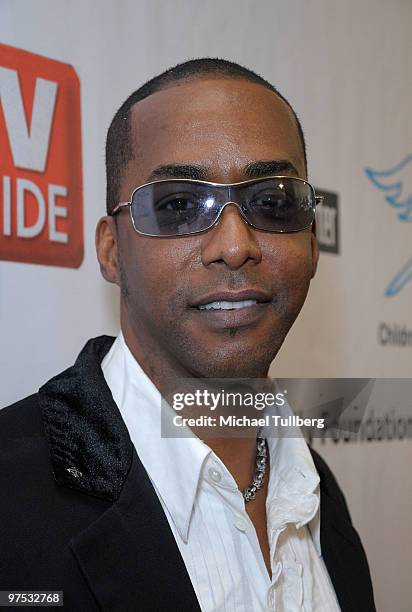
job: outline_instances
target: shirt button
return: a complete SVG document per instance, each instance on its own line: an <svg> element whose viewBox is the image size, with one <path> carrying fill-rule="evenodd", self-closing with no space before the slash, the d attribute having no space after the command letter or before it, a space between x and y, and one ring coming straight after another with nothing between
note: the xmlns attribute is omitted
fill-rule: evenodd
<svg viewBox="0 0 412 612"><path fill-rule="evenodd" d="M209 471L209 475L212 481L216 483L218 483L222 480L222 476L220 472L216 469L214 468L210 468Z"/></svg>
<svg viewBox="0 0 412 612"><path fill-rule="evenodd" d="M235 518L234 524L237 529L242 532L246 532L247 528L247 523L245 519L239 516Z"/></svg>

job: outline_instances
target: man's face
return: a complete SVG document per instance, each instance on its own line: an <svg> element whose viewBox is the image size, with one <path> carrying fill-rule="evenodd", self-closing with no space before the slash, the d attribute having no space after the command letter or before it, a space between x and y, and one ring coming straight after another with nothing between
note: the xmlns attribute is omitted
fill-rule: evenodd
<svg viewBox="0 0 412 612"><path fill-rule="evenodd" d="M145 237L134 232L129 214L122 212L118 219L119 283L122 287L122 327L127 329L139 353L159 364L166 363L181 374L209 377L264 376L303 304L316 266L318 253L315 239L310 229L292 234L279 234L256 230L245 223L235 205L228 205L213 228L200 234L170 238ZM303 154L295 122L290 109L274 93L260 85L242 80L206 77L182 82L156 93L136 104L131 113L131 125L135 156L125 170L119 201L128 201L134 188L148 181L174 177L196 178L223 183L239 182L260 175L286 174L305 178ZM256 295L259 303L242 309L224 310L199 309L198 305L223 299L229 301L243 299L248 293ZM176 166L196 166L198 170L183 169ZM276 162L267 166L255 162Z"/></svg>

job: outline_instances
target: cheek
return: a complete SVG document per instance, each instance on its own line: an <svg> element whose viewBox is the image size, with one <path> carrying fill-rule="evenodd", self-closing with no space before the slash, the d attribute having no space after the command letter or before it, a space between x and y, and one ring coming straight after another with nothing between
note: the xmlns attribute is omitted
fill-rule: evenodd
<svg viewBox="0 0 412 612"><path fill-rule="evenodd" d="M304 302L308 291L312 274L312 257L310 236L304 236L282 235L275 245L265 251L262 263L266 261L266 269L270 278L275 298L275 309L277 317L282 320L287 327L294 321Z"/></svg>
<svg viewBox="0 0 412 612"><path fill-rule="evenodd" d="M270 245L266 244L264 251L264 259L266 259L275 278L277 277L288 284L293 289L297 285L304 285L308 284L312 275L312 251L310 234L304 233L302 234L285 234L280 236L278 240Z"/></svg>
<svg viewBox="0 0 412 612"><path fill-rule="evenodd" d="M180 288L184 279L193 266L194 253L190 246L179 240L153 239L137 236L133 256L128 258L128 279L133 291L135 301L150 313L155 313L168 306L172 309L182 300Z"/></svg>

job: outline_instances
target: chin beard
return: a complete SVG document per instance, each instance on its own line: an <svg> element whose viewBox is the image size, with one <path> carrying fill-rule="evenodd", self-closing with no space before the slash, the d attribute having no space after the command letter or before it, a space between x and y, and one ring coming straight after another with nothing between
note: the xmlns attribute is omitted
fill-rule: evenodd
<svg viewBox="0 0 412 612"><path fill-rule="evenodd" d="M217 352L210 356L203 352L199 360L199 354L196 355L191 352L188 368L192 376L200 378L263 378L267 377L270 366L280 347L281 342L278 347L276 347L275 343L271 346L271 350L255 352L252 356L250 351L235 352L227 349Z"/></svg>

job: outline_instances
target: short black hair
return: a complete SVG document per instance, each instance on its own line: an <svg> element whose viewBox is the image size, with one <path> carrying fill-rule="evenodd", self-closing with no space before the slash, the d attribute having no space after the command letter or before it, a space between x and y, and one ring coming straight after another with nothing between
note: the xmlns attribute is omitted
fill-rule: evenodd
<svg viewBox="0 0 412 612"><path fill-rule="evenodd" d="M106 197L107 213L111 212L118 202L123 170L134 154L130 128L130 110L138 102L156 92L165 89L178 81L199 77L209 74L214 76L246 80L260 84L272 91L287 104L295 118L303 152L305 167L307 172L307 161L305 139L300 122L292 106L273 85L253 71L234 62L218 58L201 58L186 61L168 69L159 75L149 80L129 96L115 114L108 130L106 145L106 172L107 186Z"/></svg>

